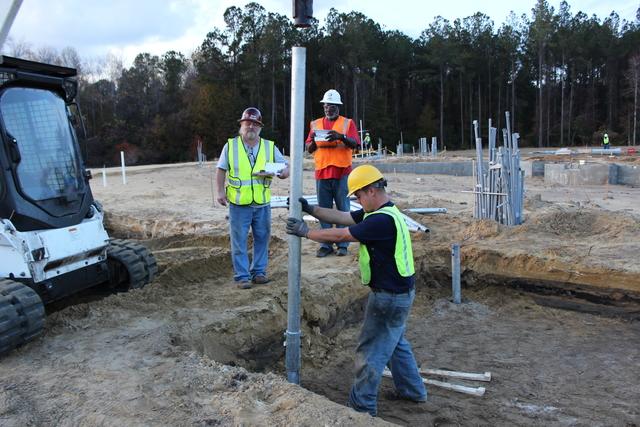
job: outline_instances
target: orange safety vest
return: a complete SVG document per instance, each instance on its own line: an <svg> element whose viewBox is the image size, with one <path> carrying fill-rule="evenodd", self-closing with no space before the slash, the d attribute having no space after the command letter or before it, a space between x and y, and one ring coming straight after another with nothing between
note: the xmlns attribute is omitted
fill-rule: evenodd
<svg viewBox="0 0 640 427"><path fill-rule="evenodd" d="M329 166L333 166L345 168L352 166L352 149L348 148L340 141L331 141L316 143L318 147L314 153L315 167L316 170L321 170ZM323 126L323 118L318 119L311 122L310 126L312 130L333 130L346 135L350 124L351 120L339 115L331 129L325 129Z"/></svg>

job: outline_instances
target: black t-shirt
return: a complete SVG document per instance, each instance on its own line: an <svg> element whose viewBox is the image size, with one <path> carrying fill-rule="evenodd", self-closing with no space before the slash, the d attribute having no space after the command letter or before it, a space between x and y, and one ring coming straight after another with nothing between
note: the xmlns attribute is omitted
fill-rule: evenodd
<svg viewBox="0 0 640 427"><path fill-rule="evenodd" d="M413 275L409 277L402 277L398 271L395 260L396 226L393 218L389 215L382 213L370 215L364 220L365 211L361 209L350 213L356 224L349 227L350 234L360 242L366 245L370 256L371 278L370 287L399 292L407 291L413 288L415 280ZM388 202L380 207L393 206L393 202Z"/></svg>

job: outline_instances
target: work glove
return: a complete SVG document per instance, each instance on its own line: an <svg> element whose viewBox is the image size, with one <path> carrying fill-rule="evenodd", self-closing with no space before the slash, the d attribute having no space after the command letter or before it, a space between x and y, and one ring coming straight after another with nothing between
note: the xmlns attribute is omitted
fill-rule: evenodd
<svg viewBox="0 0 640 427"><path fill-rule="evenodd" d="M310 154L314 153L317 149L318 148L316 143L313 139L307 146L307 152Z"/></svg>
<svg viewBox="0 0 640 427"><path fill-rule="evenodd" d="M353 140L345 136L344 141L343 139L343 144L347 147L351 149L355 149L357 147L357 143Z"/></svg>
<svg viewBox="0 0 640 427"><path fill-rule="evenodd" d="M308 231L309 233L309 228L307 224L302 220L291 217L287 219L286 231L288 234L295 235L301 237L307 237Z"/></svg>
<svg viewBox="0 0 640 427"><path fill-rule="evenodd" d="M327 134L328 140L330 141L339 140L337 141L342 141L345 139L345 135L341 134L338 132L334 130L329 130Z"/></svg>
<svg viewBox="0 0 640 427"><path fill-rule="evenodd" d="M300 197L298 200L301 204L302 211L303 211L313 216L314 206L311 206L308 202L304 197Z"/></svg>

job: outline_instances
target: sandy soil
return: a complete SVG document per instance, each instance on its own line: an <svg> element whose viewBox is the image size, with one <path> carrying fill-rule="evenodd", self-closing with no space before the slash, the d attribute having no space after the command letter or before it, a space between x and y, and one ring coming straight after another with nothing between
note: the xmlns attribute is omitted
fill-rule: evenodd
<svg viewBox="0 0 640 427"><path fill-rule="evenodd" d="M232 287L226 209L212 204L212 170L191 164L130 169L125 187L114 169L108 173L108 186L103 188L100 174L94 170L93 192L108 212L107 224L114 236L141 239L156 253L162 272L156 281L143 289L116 295L93 291L48 307L47 327L43 337L0 359L0 425L381 425L387 422L405 425L632 425L640 423L640 390L637 386L640 330L640 273L636 255L640 249L640 189L619 186L570 188L546 185L539 179L527 180L526 223L513 229L471 219L473 203L470 178L403 174L388 175L390 192L400 207L446 207L448 215L412 217L431 227L431 233L413 235L418 277L417 298L407 331L422 366L493 373L484 398L472 397L429 387L429 402L421 405L388 400L384 395L391 387L390 380L384 380L377 420L344 407L350 385L354 348L367 290L360 286L353 245L349 257L317 259L313 242L303 241L302 267L303 341L302 388L287 383L284 377L282 335L286 327L288 238L284 233L285 209L274 210L270 266L271 283L245 292ZM461 242L465 302L459 306L448 302L450 243ZM312 171L306 170L303 192L314 194ZM289 181L277 181L273 194L286 195ZM579 310L570 311L549 307L555 305Z"/></svg>

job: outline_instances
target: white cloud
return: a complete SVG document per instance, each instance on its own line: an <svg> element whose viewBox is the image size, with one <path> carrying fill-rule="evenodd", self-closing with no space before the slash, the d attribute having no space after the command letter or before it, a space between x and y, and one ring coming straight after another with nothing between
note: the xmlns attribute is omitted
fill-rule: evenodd
<svg viewBox="0 0 640 427"><path fill-rule="evenodd" d="M68 45L74 47L83 58L104 56L109 52L124 59L125 65L129 65L138 53L147 52L158 55L170 50L176 50L188 55L200 45L207 33L216 27L224 28L223 13L229 6L243 7L249 1L218 0L27 0L23 2L10 34L14 41L28 43L34 47L49 46L60 50ZM466 17L481 9L499 26L513 7L518 15L524 13L529 15L535 0L523 2L509 2L502 0L481 4L474 0L457 0L453 2L426 2L422 0L398 0L392 3L373 0L345 0L341 2L314 1L314 14L322 23L330 7L334 7L341 12L359 11L380 24L387 30L399 30L412 37L417 37L439 14L450 20ZM596 13L601 19L616 9L624 19L633 20L638 6L637 0L619 0L607 2L592 0L571 0L573 14L581 10L589 15ZM263 0L258 2L268 11L291 16L291 0ZM3 0L0 6L0 19L4 19L10 0ZM557 9L560 0L549 2Z"/></svg>

